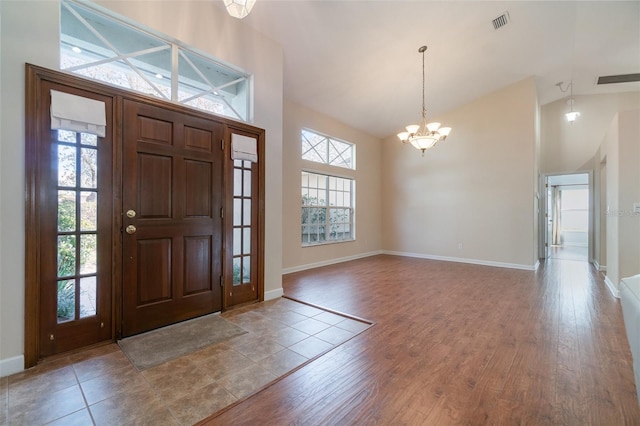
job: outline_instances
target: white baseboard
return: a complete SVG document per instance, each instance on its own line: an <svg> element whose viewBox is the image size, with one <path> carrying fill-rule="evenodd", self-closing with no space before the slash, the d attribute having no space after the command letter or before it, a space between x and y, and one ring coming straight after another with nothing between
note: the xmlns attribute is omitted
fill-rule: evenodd
<svg viewBox="0 0 640 426"><path fill-rule="evenodd" d="M383 251L383 254L418 258L434 260L446 261L479 265L522 270L532 271L536 270L539 264L539 261L532 265L514 264L510 263L489 261L473 259L442 256L422 254L391 251Z"/></svg>
<svg viewBox="0 0 640 426"><path fill-rule="evenodd" d="M282 288L281 288L274 290L266 291L264 295L264 301L276 299L282 297L284 293Z"/></svg>
<svg viewBox="0 0 640 426"><path fill-rule="evenodd" d="M0 377L4 377L20 372L24 370L24 355L18 356L2 360L0 360Z"/></svg>
<svg viewBox="0 0 640 426"><path fill-rule="evenodd" d="M325 261L317 262L309 264L288 268L283 269L283 274L287 274L306 270L315 268L359 259L376 255L383 254L383 251L375 251L356 255L339 258L332 259ZM266 300L266 294L265 297Z"/></svg>
<svg viewBox="0 0 640 426"><path fill-rule="evenodd" d="M598 270L598 271L605 272L607 271L607 266L605 265L600 265L600 264L596 262L596 266Z"/></svg>
<svg viewBox="0 0 640 426"><path fill-rule="evenodd" d="M619 292L616 288L614 284L610 279L609 277L605 275L604 281L607 287L614 297L619 298L620 298Z"/></svg>

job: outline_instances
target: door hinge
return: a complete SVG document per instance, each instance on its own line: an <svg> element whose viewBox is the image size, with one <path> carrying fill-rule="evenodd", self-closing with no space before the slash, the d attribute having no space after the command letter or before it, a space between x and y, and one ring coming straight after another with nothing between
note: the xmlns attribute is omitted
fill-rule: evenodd
<svg viewBox="0 0 640 426"><path fill-rule="evenodd" d="M221 139L221 150L223 150L224 152L225 147L225 143L224 139Z"/></svg>
<svg viewBox="0 0 640 426"><path fill-rule="evenodd" d="M223 277L221 274L220 279L220 286L223 287Z"/></svg>
<svg viewBox="0 0 640 426"><path fill-rule="evenodd" d="M223 220L224 216L224 207L221 207L220 210L220 218L222 218Z"/></svg>

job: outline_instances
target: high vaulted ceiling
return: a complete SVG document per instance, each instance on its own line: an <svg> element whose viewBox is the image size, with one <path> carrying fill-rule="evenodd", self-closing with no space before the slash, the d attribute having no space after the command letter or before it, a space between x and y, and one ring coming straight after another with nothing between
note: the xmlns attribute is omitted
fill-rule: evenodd
<svg viewBox="0 0 640 426"><path fill-rule="evenodd" d="M485 1L397 1L257 0L256 6L242 22L280 43L284 50L284 75L285 97L381 138L402 131L404 126L418 121L421 107L421 57L417 48L426 44L426 102L429 117L447 112L482 96L531 76L535 77L539 101L541 105L569 96L557 87L555 83L573 81L573 95L580 95L640 90L640 82L596 86L598 76L640 73L640 2L525 1L509 2ZM495 31L491 20L507 11L511 22Z"/></svg>

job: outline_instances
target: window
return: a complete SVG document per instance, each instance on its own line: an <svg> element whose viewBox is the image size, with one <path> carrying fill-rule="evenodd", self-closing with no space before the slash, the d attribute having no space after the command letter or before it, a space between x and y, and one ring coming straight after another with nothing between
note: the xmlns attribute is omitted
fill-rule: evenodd
<svg viewBox="0 0 640 426"><path fill-rule="evenodd" d="M351 179L302 171L302 245L311 245L343 241L355 240L354 223L354 203L355 181Z"/></svg>
<svg viewBox="0 0 640 426"><path fill-rule="evenodd" d="M150 33L121 20L75 2L69 0L61 2L60 65L61 69L128 89L243 121L249 121L250 89L250 76L162 36Z"/></svg>
<svg viewBox="0 0 640 426"><path fill-rule="evenodd" d="M343 141L308 130L302 130L301 138L302 148L302 159L324 164L346 168L355 169L355 150L353 144Z"/></svg>
<svg viewBox="0 0 640 426"><path fill-rule="evenodd" d="M97 247L98 215L97 203L99 195L97 190L98 162L97 136L92 134L79 133L58 129L56 142L58 179L57 186L58 211L57 244L57 315L58 323L76 320L96 314Z"/></svg>
<svg viewBox="0 0 640 426"><path fill-rule="evenodd" d="M239 160L234 160L233 209L233 286L244 284L251 283L252 223L252 162Z"/></svg>

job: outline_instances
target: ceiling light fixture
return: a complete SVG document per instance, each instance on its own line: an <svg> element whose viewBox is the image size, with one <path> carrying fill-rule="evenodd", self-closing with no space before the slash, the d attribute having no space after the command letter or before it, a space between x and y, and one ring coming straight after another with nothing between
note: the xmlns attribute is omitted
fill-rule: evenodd
<svg viewBox="0 0 640 426"><path fill-rule="evenodd" d="M247 16L250 12L254 5L257 0L223 0L228 13L232 16L236 18L241 19Z"/></svg>
<svg viewBox="0 0 640 426"><path fill-rule="evenodd" d="M416 149L421 150L423 157L425 151L435 146L438 141L445 140L451 131L451 127L440 127L441 123L435 122L427 123L426 117L425 94L425 63L424 54L428 46L421 46L418 51L422 54L422 117L419 125L412 125L406 126L406 132L397 133L398 138L404 143L410 142Z"/></svg>
<svg viewBox="0 0 640 426"><path fill-rule="evenodd" d="M580 116L580 112L573 110L573 106L575 101L572 94L572 81L568 83L566 88L562 89L562 82L557 83L556 85L563 93L570 89L570 97L566 102L570 107L570 111L565 114L567 121L571 124Z"/></svg>

